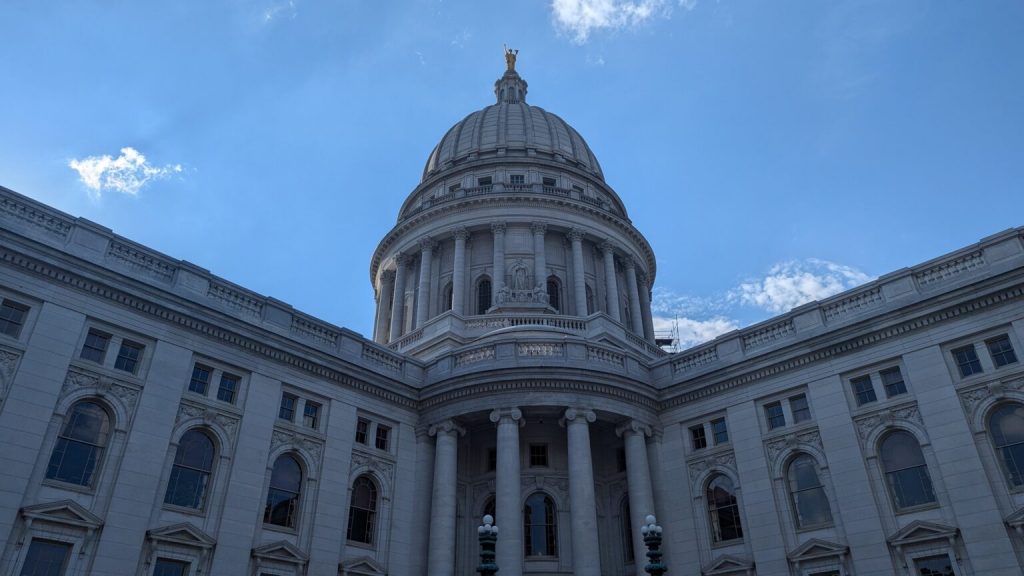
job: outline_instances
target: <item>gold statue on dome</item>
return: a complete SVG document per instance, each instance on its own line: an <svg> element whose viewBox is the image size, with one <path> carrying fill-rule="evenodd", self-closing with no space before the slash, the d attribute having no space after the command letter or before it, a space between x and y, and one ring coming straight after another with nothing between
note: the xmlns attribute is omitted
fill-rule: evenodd
<svg viewBox="0 0 1024 576"><path fill-rule="evenodd" d="M517 55L519 51L518 49L513 50L509 48L505 44L505 57L508 71L514 71Z"/></svg>

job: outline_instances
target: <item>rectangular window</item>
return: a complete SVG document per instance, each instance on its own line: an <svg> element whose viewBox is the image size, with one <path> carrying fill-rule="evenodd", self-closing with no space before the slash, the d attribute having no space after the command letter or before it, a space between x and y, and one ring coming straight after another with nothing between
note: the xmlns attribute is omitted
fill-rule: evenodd
<svg viewBox="0 0 1024 576"><path fill-rule="evenodd" d="M1007 334L985 341L995 366L1000 367L1017 362L1017 358L1011 343Z"/></svg>
<svg viewBox="0 0 1024 576"><path fill-rule="evenodd" d="M542 182L543 186L548 186L553 187L557 185L557 181L556 178L547 177L543 177Z"/></svg>
<svg viewBox="0 0 1024 576"><path fill-rule="evenodd" d="M617 450L617 472L625 472L627 468L627 462L625 449L621 448Z"/></svg>
<svg viewBox="0 0 1024 576"><path fill-rule="evenodd" d="M186 562L161 558L157 558L154 571L152 576L188 576L189 572L190 564Z"/></svg>
<svg viewBox="0 0 1024 576"><path fill-rule="evenodd" d="M135 374L144 346L127 340L123 340L120 347L115 363L114 368L116 369Z"/></svg>
<svg viewBox="0 0 1024 576"><path fill-rule="evenodd" d="M224 402L234 403L239 386L240 378L236 376L226 373L222 373L221 376L217 394L217 399Z"/></svg>
<svg viewBox="0 0 1024 576"><path fill-rule="evenodd" d="M710 422L713 438L716 445L722 444L728 442L729 438L725 420L723 417Z"/></svg>
<svg viewBox="0 0 1024 576"><path fill-rule="evenodd" d="M453 184L448 187L448 192L450 193L454 193L461 189L461 184Z"/></svg>
<svg viewBox="0 0 1024 576"><path fill-rule="evenodd" d="M72 546L68 543L33 539L30 544L24 563L20 572L21 576L63 576Z"/></svg>
<svg viewBox="0 0 1024 576"><path fill-rule="evenodd" d="M477 182L478 186L488 186L492 184L492 178L489 176L485 177L477 178Z"/></svg>
<svg viewBox="0 0 1024 576"><path fill-rule="evenodd" d="M279 418L293 423L297 404L298 397L289 393L283 393L281 398L279 410Z"/></svg>
<svg viewBox="0 0 1024 576"><path fill-rule="evenodd" d="M389 427L378 424L376 428L375 441L375 446L377 449L387 451L389 448L389 441L390 429Z"/></svg>
<svg viewBox="0 0 1024 576"><path fill-rule="evenodd" d="M530 467L548 467L548 446L545 444L529 444Z"/></svg>
<svg viewBox="0 0 1024 576"><path fill-rule="evenodd" d="M914 561L916 573L921 576L956 576L952 566L953 563L948 554L915 559Z"/></svg>
<svg viewBox="0 0 1024 576"><path fill-rule="evenodd" d="M811 419L811 415L807 399L804 394L800 394L789 399L790 407L794 423L798 423L810 420Z"/></svg>
<svg viewBox="0 0 1024 576"><path fill-rule="evenodd" d="M764 406L765 414L769 430L784 427L786 423L784 414L781 402L772 402Z"/></svg>
<svg viewBox="0 0 1024 576"><path fill-rule="evenodd" d="M703 425L698 425L690 428L693 450L699 450L707 447L707 440L705 430Z"/></svg>
<svg viewBox="0 0 1024 576"><path fill-rule="evenodd" d="M318 403L306 400L304 404L303 413L303 425L312 429L318 429L319 420L321 405Z"/></svg>
<svg viewBox="0 0 1024 576"><path fill-rule="evenodd" d="M207 367L200 364L195 364L189 384L189 391L202 395L206 395L208 388L212 371L212 368Z"/></svg>
<svg viewBox="0 0 1024 576"><path fill-rule="evenodd" d="M865 375L850 380L851 384L858 406L877 401L877 398L869 375Z"/></svg>
<svg viewBox="0 0 1024 576"><path fill-rule="evenodd" d="M973 345L970 345L952 350L951 352L959 370L961 377L967 377L982 372L982 368L975 349Z"/></svg>
<svg viewBox="0 0 1024 576"><path fill-rule="evenodd" d="M87 360L101 364L103 363L104 358L107 347L112 336L94 329L90 329L88 333L80 355L81 358Z"/></svg>
<svg viewBox="0 0 1024 576"><path fill-rule="evenodd" d="M585 192L584 188L581 186L577 185L573 185L572 188L575 191L581 194Z"/></svg>
<svg viewBox="0 0 1024 576"><path fill-rule="evenodd" d="M487 471L490 472L496 471L497 463L497 450L493 448L488 450L487 455Z"/></svg>
<svg viewBox="0 0 1024 576"><path fill-rule="evenodd" d="M368 442L369 421L360 418L357 422L357 428L355 438L355 442L366 445Z"/></svg>
<svg viewBox="0 0 1024 576"><path fill-rule="evenodd" d="M25 318L29 309L28 307L5 298L0 305L0 332L14 338L18 338L23 327Z"/></svg>
<svg viewBox="0 0 1024 576"><path fill-rule="evenodd" d="M899 366L880 371L880 376L888 398L907 393L907 390Z"/></svg>
<svg viewBox="0 0 1024 576"><path fill-rule="evenodd" d="M515 185L521 185L525 184L525 175L510 175L510 184Z"/></svg>

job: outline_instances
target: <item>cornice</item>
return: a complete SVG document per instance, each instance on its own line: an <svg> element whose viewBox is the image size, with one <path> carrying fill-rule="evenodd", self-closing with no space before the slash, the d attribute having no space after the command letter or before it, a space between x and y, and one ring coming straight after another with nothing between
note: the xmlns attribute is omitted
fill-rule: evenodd
<svg viewBox="0 0 1024 576"><path fill-rule="evenodd" d="M652 411L658 408L657 398L622 386L590 380L560 377L544 378L534 378L512 375L478 383L469 383L456 387L449 386L444 390L431 395L424 394L419 403L420 410L428 410L447 403L501 394L532 392L582 393L597 396L601 396L620 401Z"/></svg>
<svg viewBox="0 0 1024 576"><path fill-rule="evenodd" d="M323 363L308 359L266 342L247 336L242 333L158 303L58 266L18 252L7 246L0 246L0 262L56 283L126 307L140 313L177 326L279 363L289 366L317 377L379 398L410 409L416 409L417 403L414 393L405 394L359 380ZM403 385L395 383L396 388Z"/></svg>
<svg viewBox="0 0 1024 576"><path fill-rule="evenodd" d="M541 204L570 209L594 218L619 230L639 248L644 259L651 284L653 284L656 274L656 261L652 248L644 236L628 221L584 202L562 197L531 193L523 194L512 192L485 194L457 199L415 214L398 222L379 243L371 259L370 272L371 284L375 284L377 272L388 249L411 230L449 215L465 212L472 208L486 205L502 208L528 204ZM595 231L595 235L604 236Z"/></svg>

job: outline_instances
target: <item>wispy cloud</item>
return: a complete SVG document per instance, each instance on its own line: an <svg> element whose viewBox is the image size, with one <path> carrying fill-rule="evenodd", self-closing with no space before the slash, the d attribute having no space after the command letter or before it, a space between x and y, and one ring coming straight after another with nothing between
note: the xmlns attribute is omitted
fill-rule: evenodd
<svg viewBox="0 0 1024 576"><path fill-rule="evenodd" d="M469 30L464 28L458 33L455 36L450 43L451 46L461 49L465 48L467 42L472 38L472 34Z"/></svg>
<svg viewBox="0 0 1024 576"><path fill-rule="evenodd" d="M93 156L70 160L68 166L77 172L80 180L88 189L91 195L98 198L106 191L112 191L132 196L136 196L145 185L154 180L158 180L183 171L182 164L158 166L150 164L144 155L130 146L120 149L120 155L115 158L109 155Z"/></svg>
<svg viewBox="0 0 1024 576"><path fill-rule="evenodd" d="M765 275L744 280L736 286L709 296L697 296L662 287L654 288L652 302L655 330L661 332L673 332L682 348L696 345L753 322L763 320L767 315L781 313L811 301L823 299L871 280L871 276L853 267L812 258L783 262L772 266Z"/></svg>
<svg viewBox="0 0 1024 576"><path fill-rule="evenodd" d="M672 3L668 0L552 0L551 7L556 26L570 34L574 43L583 44L588 40L592 32L602 30L616 30L637 26L659 17L670 17L672 10ZM692 10L696 5L696 0L678 0L678 5L687 10Z"/></svg>
<svg viewBox="0 0 1024 576"><path fill-rule="evenodd" d="M294 19L298 16L298 11L296 5L295 0L279 0L274 2L263 11L263 21L268 24L274 21L283 18Z"/></svg>
<svg viewBox="0 0 1024 576"><path fill-rule="evenodd" d="M855 268L818 259L810 259L802 261L789 261L774 265L764 277L744 282L732 293L743 304L755 306L771 312L781 313L808 302L825 298L869 281L872 277Z"/></svg>

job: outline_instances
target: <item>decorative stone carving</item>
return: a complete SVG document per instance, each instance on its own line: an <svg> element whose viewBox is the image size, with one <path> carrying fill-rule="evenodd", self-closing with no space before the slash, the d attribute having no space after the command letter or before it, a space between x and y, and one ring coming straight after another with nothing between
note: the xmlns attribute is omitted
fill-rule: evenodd
<svg viewBox="0 0 1024 576"><path fill-rule="evenodd" d="M703 473L712 468L725 468L733 472L736 470L735 459L735 454L731 451L708 455L704 458L688 461L688 468L691 483L696 481Z"/></svg>
<svg viewBox="0 0 1024 576"><path fill-rule="evenodd" d="M461 436L465 436L466 430L453 420L449 419L429 426L428 433L431 436L435 436L440 433L449 433L454 432Z"/></svg>
<svg viewBox="0 0 1024 576"><path fill-rule="evenodd" d="M984 266L985 262L982 251L978 250L969 254L945 261L925 270L915 273L915 277L921 287L926 287Z"/></svg>
<svg viewBox="0 0 1024 576"><path fill-rule="evenodd" d="M108 261L112 261L127 268L151 277L162 282L171 282L177 269L173 263L148 252L115 240L110 240L106 256Z"/></svg>
<svg viewBox="0 0 1024 576"><path fill-rule="evenodd" d="M293 430L287 430L275 428L272 435L270 451L273 452L280 447L285 446L299 448L311 454L318 465L321 460L323 448L323 444L321 440L310 437Z"/></svg>
<svg viewBox="0 0 1024 576"><path fill-rule="evenodd" d="M651 437L653 432L651 426L645 423L635 419L632 419L618 426L615 431L616 435L620 437L626 432L629 431L642 434L646 437Z"/></svg>
<svg viewBox="0 0 1024 576"><path fill-rule="evenodd" d="M624 366L625 356L619 353L610 351L592 346L587 346L588 359L594 361L607 363L615 366L622 367Z"/></svg>
<svg viewBox="0 0 1024 576"><path fill-rule="evenodd" d="M565 353L564 344L560 343L519 343L517 349L518 356L564 356Z"/></svg>
<svg viewBox="0 0 1024 576"><path fill-rule="evenodd" d="M803 431L787 434L767 441L766 444L769 462L774 462L781 453L788 449L797 447L801 445L813 447L819 451L824 452L819 433L817 429Z"/></svg>
<svg viewBox="0 0 1024 576"><path fill-rule="evenodd" d="M502 221L491 222L491 227L492 233L497 234L504 234L506 230L506 222Z"/></svg>
<svg viewBox="0 0 1024 576"><path fill-rule="evenodd" d="M437 242L430 237L426 236L418 240L418 245L422 253L423 252L431 252L435 250L437 246Z"/></svg>
<svg viewBox="0 0 1024 576"><path fill-rule="evenodd" d="M873 431L877 428L891 425L898 420L908 421L920 425L924 425L916 404L906 404L901 406L887 408L864 416L858 417L854 419L859 437L862 442L866 441Z"/></svg>
<svg viewBox="0 0 1024 576"><path fill-rule="evenodd" d="M545 235L547 228L547 224L544 222L536 221L531 224L531 229L534 235Z"/></svg>
<svg viewBox="0 0 1024 576"><path fill-rule="evenodd" d="M839 320L848 315L864 311L868 309L880 306L884 302L880 286L851 295L837 302L824 306L823 311L827 322Z"/></svg>
<svg viewBox="0 0 1024 576"><path fill-rule="evenodd" d="M263 302L256 298L240 291L231 288L225 285L211 282L208 289L207 296L212 299L244 315L257 319L261 317L263 306Z"/></svg>
<svg viewBox="0 0 1024 576"><path fill-rule="evenodd" d="M571 241L582 241L585 236L585 232L583 230L576 228L572 228L565 236Z"/></svg>
<svg viewBox="0 0 1024 576"><path fill-rule="evenodd" d="M201 419L206 425L216 426L225 431L231 440L234 441L238 427L239 421L238 417L224 413L212 407L197 404L189 402L182 402L179 406L178 412L176 418L176 424L179 425L190 419Z"/></svg>
<svg viewBox="0 0 1024 576"><path fill-rule="evenodd" d="M496 409L489 414L489 420L493 423L497 424L502 418L508 418L515 422L520 422L520 426L525 423L522 419L522 413L520 409L513 406L512 408Z"/></svg>
<svg viewBox="0 0 1024 576"><path fill-rule="evenodd" d="M565 422L572 422L578 418L587 423L592 423L596 421L596 414L592 410L585 408L570 407L565 412L563 418Z"/></svg>
<svg viewBox="0 0 1024 576"><path fill-rule="evenodd" d="M453 239L460 240L466 240L470 237L470 233L464 226L459 226L454 228L452 232Z"/></svg>
<svg viewBox="0 0 1024 576"><path fill-rule="evenodd" d="M795 332L795 328L792 319L790 318L743 335L742 340L744 349L753 349L769 345Z"/></svg>
<svg viewBox="0 0 1024 576"><path fill-rule="evenodd" d="M395 466L394 462L376 455L366 453L360 450L354 449L351 456L350 473L354 473L358 469L364 467L377 472L384 478L390 482L393 481Z"/></svg>
<svg viewBox="0 0 1024 576"><path fill-rule="evenodd" d="M5 382L9 382L11 377L13 375L15 367L20 356L19 354L5 350L0 350L0 374Z"/></svg>
<svg viewBox="0 0 1024 576"><path fill-rule="evenodd" d="M370 361L384 368L401 373L404 362L403 357L385 352L365 342L362 348L362 358Z"/></svg>
<svg viewBox="0 0 1024 576"><path fill-rule="evenodd" d="M308 320L296 315L292 315L291 333L303 339L309 340L332 347L336 345L340 333L320 323Z"/></svg>
<svg viewBox="0 0 1024 576"><path fill-rule="evenodd" d="M140 387L114 380L108 377L74 370L70 370L67 374L61 392L62 397L79 388L90 388L99 395L117 399L128 412L132 412L138 399Z"/></svg>
<svg viewBox="0 0 1024 576"><path fill-rule="evenodd" d="M966 414L970 417L974 412L978 404L989 398L1000 398L1004 396L1007 390L1011 390L1018 391L1024 388L1024 378L1013 378L1005 380L993 381L986 384L986 385L958 392Z"/></svg>
<svg viewBox="0 0 1024 576"><path fill-rule="evenodd" d="M686 355L672 363L673 372L683 372L709 364L718 360L718 356L717 347L712 347L694 352Z"/></svg>
<svg viewBox="0 0 1024 576"><path fill-rule="evenodd" d="M58 217L17 201L11 197L5 197L0 200L0 214L7 219L16 221L39 229L44 232L62 240L66 239L71 229L71 223Z"/></svg>
<svg viewBox="0 0 1024 576"><path fill-rule="evenodd" d="M459 353L455 355L454 360L455 367L459 367L479 362L490 360L495 357L495 346L488 346Z"/></svg>

